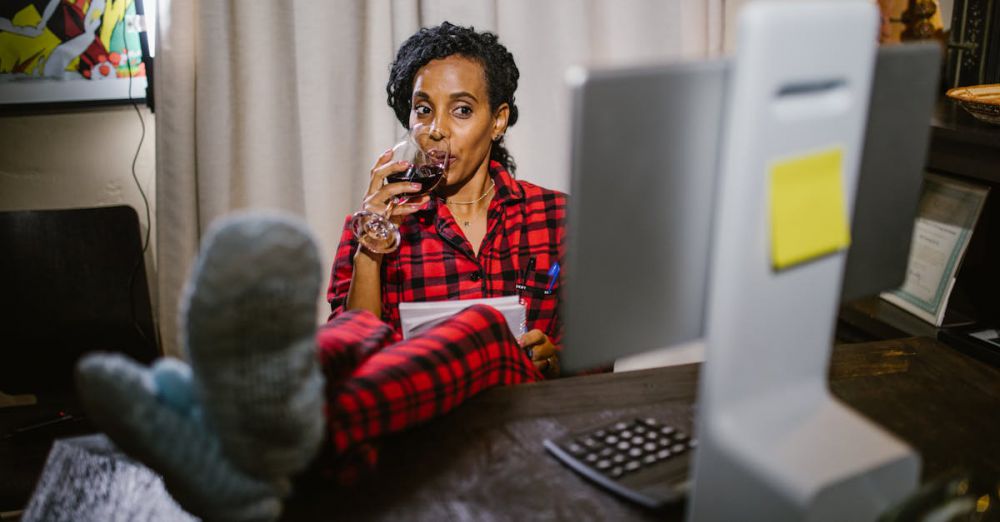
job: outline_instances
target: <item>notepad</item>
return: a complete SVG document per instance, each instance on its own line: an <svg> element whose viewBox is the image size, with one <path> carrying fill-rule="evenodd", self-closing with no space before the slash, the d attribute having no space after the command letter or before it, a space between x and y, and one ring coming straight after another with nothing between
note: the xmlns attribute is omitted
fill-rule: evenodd
<svg viewBox="0 0 1000 522"><path fill-rule="evenodd" d="M843 152L837 147L780 161L773 164L770 170L770 202L772 267L781 270L845 248L849 245L850 241L842 181Z"/></svg>
<svg viewBox="0 0 1000 522"><path fill-rule="evenodd" d="M505 297L424 302L404 302L399 305L403 339L407 339L416 335L441 322L470 306L477 304L483 304L491 306L503 314L514 337L520 337L525 332L526 324L526 308L515 295Z"/></svg>

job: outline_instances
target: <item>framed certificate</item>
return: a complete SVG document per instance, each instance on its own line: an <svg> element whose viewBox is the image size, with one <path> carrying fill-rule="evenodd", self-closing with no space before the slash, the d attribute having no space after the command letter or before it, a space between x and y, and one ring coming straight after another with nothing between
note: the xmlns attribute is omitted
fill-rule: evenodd
<svg viewBox="0 0 1000 522"><path fill-rule="evenodd" d="M913 237L905 282L900 289L880 294L883 299L936 326L941 326L958 269L989 191L986 187L934 175L927 175L913 232Z"/></svg>

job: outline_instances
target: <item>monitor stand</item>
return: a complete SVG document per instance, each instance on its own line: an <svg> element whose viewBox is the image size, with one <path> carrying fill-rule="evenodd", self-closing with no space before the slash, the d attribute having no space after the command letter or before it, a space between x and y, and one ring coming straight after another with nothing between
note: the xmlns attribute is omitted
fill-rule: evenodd
<svg viewBox="0 0 1000 522"><path fill-rule="evenodd" d="M816 1L748 4L741 13L738 49L727 91L706 329L706 362L701 375L693 492L688 511L688 520L871 520L916 489L920 458L899 440L833 398L827 388L827 373L846 251L840 246L807 256L802 262L780 265L774 242L788 238L775 227L787 226L771 208L782 198L774 168L836 150L839 173L843 220L851 217L876 48L877 7L869 2ZM813 180L819 169L797 168L800 179Z"/></svg>

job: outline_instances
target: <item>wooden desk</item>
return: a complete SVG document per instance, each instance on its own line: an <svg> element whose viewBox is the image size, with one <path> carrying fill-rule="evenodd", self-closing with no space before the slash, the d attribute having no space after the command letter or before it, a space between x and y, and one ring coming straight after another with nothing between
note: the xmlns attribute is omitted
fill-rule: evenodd
<svg viewBox="0 0 1000 522"><path fill-rule="evenodd" d="M344 488L318 483L289 502L285 520L313 520L333 517L346 520L444 520L461 519L520 520L529 519L608 520L682 519L682 509L675 509L663 515L646 512L599 489L563 467L543 450L541 440L633 415L655 415L690 429L691 405L695 397L698 368L697 364L636 372L589 376L487 391L443 418L384 442L377 475L355 487ZM998 475L1000 471L1000 370L971 359L927 337L837 346L833 352L830 385L835 395L915 447L922 454L924 482L954 467L963 466Z"/></svg>

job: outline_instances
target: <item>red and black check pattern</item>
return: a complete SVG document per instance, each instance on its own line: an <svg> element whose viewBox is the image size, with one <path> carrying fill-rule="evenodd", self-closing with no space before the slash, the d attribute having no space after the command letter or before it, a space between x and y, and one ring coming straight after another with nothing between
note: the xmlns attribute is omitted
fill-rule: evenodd
<svg viewBox="0 0 1000 522"><path fill-rule="evenodd" d="M479 305L470 307L414 338L391 345L392 329L366 311L350 311L324 325L317 333L318 356L326 376L327 420L334 454L339 455L357 446L426 421L449 411L477 393L494 386L536 381L544 378L518 346L501 314L492 307Z"/></svg>
<svg viewBox="0 0 1000 522"><path fill-rule="evenodd" d="M516 286L530 258L535 257L535 268L526 277L527 290L521 292L527 308L527 330L541 329L560 347L561 326L556 313L560 294L558 280L548 296L545 292L548 282L547 272L553 262L562 259L566 198L565 194L513 179L499 163L491 162L490 169L496 192L488 210L487 232L477 257L448 209L440 200L432 199L425 208L405 218L400 225L402 240L399 250L382 258L382 319L399 331L400 322L398 306L400 302L449 300L494 297L517 294ZM337 253L328 294L332 309L331 318L343 313L353 269L353 257L358 247L349 226L348 218Z"/></svg>

